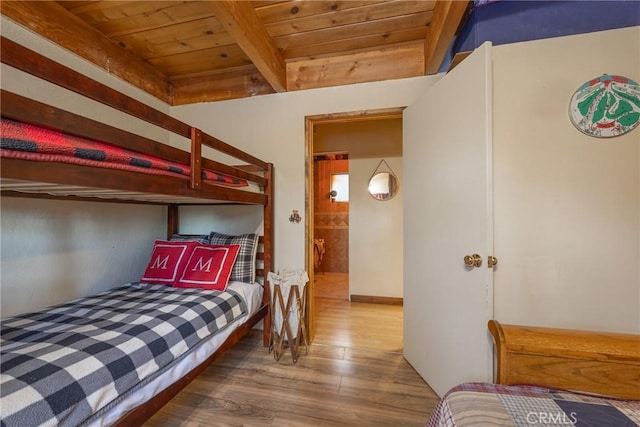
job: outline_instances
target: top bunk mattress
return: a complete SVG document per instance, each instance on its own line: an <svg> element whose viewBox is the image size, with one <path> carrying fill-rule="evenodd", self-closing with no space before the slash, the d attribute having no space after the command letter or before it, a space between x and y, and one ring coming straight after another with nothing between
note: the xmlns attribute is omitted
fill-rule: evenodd
<svg viewBox="0 0 640 427"><path fill-rule="evenodd" d="M1 123L0 157L39 161L44 162L58 162L105 168L125 170L142 173L158 175L166 175L188 180L191 172L190 166L177 163L92 140L77 137L60 132L8 119L3 117ZM248 187L248 181L208 170L202 170L202 179L207 183L231 187Z"/></svg>
<svg viewBox="0 0 640 427"><path fill-rule="evenodd" d="M224 203L230 200L254 202L252 195L258 196L264 190L256 183L227 174L203 168L201 174L203 189L219 188L231 194L219 200L211 199L209 189L198 198L199 192L165 191L170 188L175 189L175 184L188 189L191 177L191 166L90 139L78 137L54 130L2 117L1 123L0 157L3 161L14 160L52 166L40 169L38 179L4 178L0 181L3 191L43 194L58 197L74 196L83 198L124 200L162 204L171 203L209 204ZM111 188L107 177L87 183L84 179L60 179L61 175L67 177L66 170L54 166L83 167L98 174L100 169L130 174L125 180L128 188ZM153 180L152 187L157 190L139 190L136 184L143 176ZM70 170L68 176L75 176L76 172Z"/></svg>

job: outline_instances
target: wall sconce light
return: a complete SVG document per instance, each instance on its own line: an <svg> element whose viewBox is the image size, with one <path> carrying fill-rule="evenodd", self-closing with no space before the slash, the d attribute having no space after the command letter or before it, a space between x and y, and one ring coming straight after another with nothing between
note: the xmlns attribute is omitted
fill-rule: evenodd
<svg viewBox="0 0 640 427"><path fill-rule="evenodd" d="M302 219L300 215L298 210L293 210L292 213L289 218L289 222L294 223L300 223L301 219Z"/></svg>

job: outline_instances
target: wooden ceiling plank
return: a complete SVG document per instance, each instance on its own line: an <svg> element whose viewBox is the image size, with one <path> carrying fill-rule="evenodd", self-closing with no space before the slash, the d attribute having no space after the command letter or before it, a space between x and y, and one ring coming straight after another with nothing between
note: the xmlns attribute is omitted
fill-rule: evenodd
<svg viewBox="0 0 640 427"><path fill-rule="evenodd" d="M425 28L431 20L432 12L422 12L413 14L372 21L368 22L358 23L287 35L288 36L277 37L273 39L277 47L282 51L298 46L302 46L320 43L334 42L366 36L374 34L387 34L391 32L404 30L414 28Z"/></svg>
<svg viewBox="0 0 640 427"><path fill-rule="evenodd" d="M434 74L438 72L449 47L461 23L465 17L470 3L470 1L437 0L434 10L433 15L425 41L425 74Z"/></svg>
<svg viewBox="0 0 640 427"><path fill-rule="evenodd" d="M157 3L149 2L135 2L123 0L102 1L96 1L79 5L75 5L65 0L58 0L57 2L68 10L88 23L94 25L137 15L154 13L159 8Z"/></svg>
<svg viewBox="0 0 640 427"><path fill-rule="evenodd" d="M93 0L65 0L65 7L68 9L72 9L76 8L85 7L91 4L99 3L97 1Z"/></svg>
<svg viewBox="0 0 640 427"><path fill-rule="evenodd" d="M132 14L135 9L138 13L148 13L158 8L157 4L161 2L155 2L156 4L149 4L143 5L142 2L133 2L129 0L104 0L82 1L57 0L58 3L76 14L83 14L87 15L94 14L94 18L101 15L114 14L116 13L121 16L128 14ZM161 1L165 4L172 2L176 4L176 1ZM105 12L111 9L115 10L112 12ZM116 11L121 9L121 13ZM132 4L134 3L141 3L139 4Z"/></svg>
<svg viewBox="0 0 640 427"><path fill-rule="evenodd" d="M1 1L0 10L3 15L17 23L24 26L111 73L167 103L171 104L171 86L168 78L151 66L118 47L115 43L55 2L33 2Z"/></svg>
<svg viewBox="0 0 640 427"><path fill-rule="evenodd" d="M128 1L124 3L150 7L150 11L139 13L135 10L129 14L93 24L97 30L110 37L116 37L136 32L169 26L179 23L191 21L213 16L211 10L207 3L202 1L188 2L163 2L141 1ZM80 18L90 20L90 18L80 14ZM107 0L103 2L108 5L112 2Z"/></svg>
<svg viewBox="0 0 640 427"><path fill-rule="evenodd" d="M293 47L284 51L283 55L288 62L293 60L312 59L325 56L341 55L347 53L356 53L359 51L370 50L390 45L419 40L423 40L426 35L427 27L420 27L411 29L398 31L382 34L376 34L344 40Z"/></svg>
<svg viewBox="0 0 640 427"><path fill-rule="evenodd" d="M258 5L254 3L254 7L262 22L266 24L291 20L295 20L307 17L328 13L335 13L358 7L367 6L388 2L390 0L374 1L361 1L357 0L335 1L321 1L293 0L262 6Z"/></svg>
<svg viewBox="0 0 640 427"><path fill-rule="evenodd" d="M202 73L206 71L217 70L251 64L250 60L238 45L234 44L220 47L188 52L174 55L149 59L148 62L155 67L162 70L171 78L186 74Z"/></svg>
<svg viewBox="0 0 640 427"><path fill-rule="evenodd" d="M277 49L264 26L260 20L251 4L247 2L237 2L231 0L209 1L209 3L217 18L235 39L238 44L277 93L286 91L286 66L283 58Z"/></svg>
<svg viewBox="0 0 640 427"><path fill-rule="evenodd" d="M320 15L316 15L276 22L266 25L267 30L272 37L277 37L289 34L310 31L339 26L374 21L381 19L392 18L398 16L432 11L436 1L401 1L392 1L359 7L354 7L336 12L325 13Z"/></svg>
<svg viewBox="0 0 640 427"><path fill-rule="evenodd" d="M228 32L219 23L214 17L210 17L166 27L158 28L117 37L116 40L126 49L133 51L137 56L146 59L183 53L195 50L199 50L235 44L234 40Z"/></svg>
<svg viewBox="0 0 640 427"><path fill-rule="evenodd" d="M422 40L413 43L409 43L396 47L390 47L386 49L354 54L291 62L287 63L287 71L290 91L343 85L357 83L413 77L423 75L424 65L424 44Z"/></svg>

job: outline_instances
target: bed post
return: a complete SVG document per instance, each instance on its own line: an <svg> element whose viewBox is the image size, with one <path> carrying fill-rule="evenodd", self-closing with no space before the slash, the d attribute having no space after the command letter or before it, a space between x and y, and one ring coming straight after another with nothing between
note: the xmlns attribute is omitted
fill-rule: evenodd
<svg viewBox="0 0 640 427"><path fill-rule="evenodd" d="M178 205L174 204L170 204L166 207L168 208L167 213L167 240L170 240L173 235L179 233L179 212Z"/></svg>
<svg viewBox="0 0 640 427"><path fill-rule="evenodd" d="M273 163L268 163L264 174L267 181L264 192L267 198L264 208L263 214L264 226L264 274L263 278L264 282L263 303L267 303L269 307L271 298L269 285L267 281L267 274L273 270L273 197L274 193L273 172ZM269 311L263 320L263 346L270 346L271 314Z"/></svg>
<svg viewBox="0 0 640 427"><path fill-rule="evenodd" d="M492 319L488 323L488 328L493 337L495 346L496 356L497 362L495 378L496 383L501 384L505 384L507 380L507 353L504 334L501 324L497 321Z"/></svg>
<svg viewBox="0 0 640 427"><path fill-rule="evenodd" d="M202 162L201 158L202 140L202 134L199 129L192 127L191 130L191 147L190 164L191 168L190 175L190 188L195 190L201 188L202 184Z"/></svg>

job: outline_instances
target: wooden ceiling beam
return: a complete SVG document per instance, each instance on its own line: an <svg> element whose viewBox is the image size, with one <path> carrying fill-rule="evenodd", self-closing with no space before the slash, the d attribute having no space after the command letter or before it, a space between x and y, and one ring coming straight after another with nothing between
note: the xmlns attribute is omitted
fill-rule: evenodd
<svg viewBox="0 0 640 427"><path fill-rule="evenodd" d="M424 44L421 40L387 47L383 49L351 54L288 62L287 66L289 86L288 90L292 91L377 81L422 76L425 67L424 60Z"/></svg>
<svg viewBox="0 0 640 427"><path fill-rule="evenodd" d="M286 77L286 65L282 56L279 52L250 2L227 0L209 2L218 20L227 30L276 92L285 92L287 84Z"/></svg>
<svg viewBox="0 0 640 427"><path fill-rule="evenodd" d="M470 1L446 0L438 0L435 5L432 18L429 27L425 41L425 74L434 74L438 72L452 40L462 21L466 14Z"/></svg>
<svg viewBox="0 0 640 427"><path fill-rule="evenodd" d="M179 105L190 104L200 102L207 102L243 98L266 94L274 93L274 91L261 74L252 66L234 71L207 74L172 80L174 92L174 105Z"/></svg>
<svg viewBox="0 0 640 427"><path fill-rule="evenodd" d="M171 85L168 78L150 65L140 60L120 47L114 42L67 10L56 2L32 1L1 1L0 6L1 13L13 21L27 28L100 67L165 102L171 104Z"/></svg>

